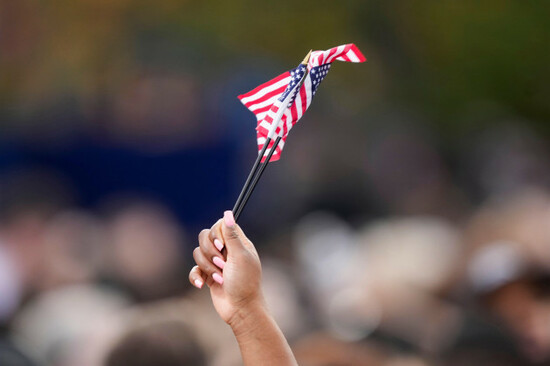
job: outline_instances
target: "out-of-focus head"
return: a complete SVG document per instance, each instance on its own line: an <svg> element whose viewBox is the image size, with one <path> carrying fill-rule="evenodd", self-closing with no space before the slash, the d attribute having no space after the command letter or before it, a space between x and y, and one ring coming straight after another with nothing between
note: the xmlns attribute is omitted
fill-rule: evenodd
<svg viewBox="0 0 550 366"><path fill-rule="evenodd" d="M323 333L315 333L305 337L294 344L292 348L299 364L303 366L328 366L332 365L345 366L383 366L385 359L383 352L375 347L370 346L355 342L347 342Z"/></svg>
<svg viewBox="0 0 550 366"><path fill-rule="evenodd" d="M173 294L173 291L180 289L182 285L181 274L184 260L181 248L184 243L183 230L172 215L161 205L149 202L130 202L115 210L108 223L108 239L110 247L110 256L108 260L108 270L115 279L131 289L134 294L143 299L151 299Z"/></svg>
<svg viewBox="0 0 550 366"><path fill-rule="evenodd" d="M83 366L96 366L104 356L107 349L122 327L121 311L128 306L128 300L112 289L91 285L73 285L62 287L42 293L22 309L13 323L13 334L18 344L25 345L24 351L31 355L42 364L68 366L76 365Z"/></svg>
<svg viewBox="0 0 550 366"><path fill-rule="evenodd" d="M342 366L429 366L428 362L413 354L402 353L385 344L367 341L357 342L345 341L324 333L312 333L295 343L292 347L298 362L302 366L331 366L335 365Z"/></svg>
<svg viewBox="0 0 550 366"><path fill-rule="evenodd" d="M129 365L138 366L203 366L207 365L205 356L198 344L189 328L183 323L175 321L167 321L148 325L137 329L131 330L118 341L110 352L105 363L106 366L125 366Z"/></svg>
<svg viewBox="0 0 550 366"><path fill-rule="evenodd" d="M504 324L512 333L522 351L533 361L541 361L550 360L550 272L545 268L540 267L526 259L513 243L502 242L492 244L479 249L468 264L467 272L470 285L477 298L489 314L499 322Z"/></svg>
<svg viewBox="0 0 550 366"><path fill-rule="evenodd" d="M72 203L73 193L71 185L55 171L38 168L28 168L8 172L0 176L0 243L5 247L14 267L21 285L26 292L31 292L37 288L41 279L40 267L43 258L44 238L51 218Z"/></svg>
<svg viewBox="0 0 550 366"><path fill-rule="evenodd" d="M368 278L371 283L380 285L376 287L406 287L413 286L424 291L435 290L442 284L449 275L454 262L460 254L459 241L459 235L457 229L444 220L431 217L412 217L410 218L394 219L375 222L368 225L363 229L360 235L361 248L358 257L370 269L366 271L358 271L357 275Z"/></svg>
<svg viewBox="0 0 550 366"><path fill-rule="evenodd" d="M339 289L344 284L349 282L351 274L346 265L353 257L356 244L355 234L351 227L343 220L331 213L319 211L309 214L301 219L294 229L293 238L295 255L304 271L305 279L311 289L322 296ZM327 271L327 268L337 268L339 271Z"/></svg>
<svg viewBox="0 0 550 366"><path fill-rule="evenodd" d="M538 275L527 276L515 280L492 291L484 297L487 308L503 322L514 334L522 351L534 362L548 362L550 358L550 272L542 276Z"/></svg>
<svg viewBox="0 0 550 366"><path fill-rule="evenodd" d="M104 358L106 366L115 365L196 365L208 364L210 366L230 366L242 364L238 345L232 332L219 317L212 305L210 295L205 292L197 292L183 298L166 299L136 306L128 309L119 318L123 319L123 326L109 347L109 352Z"/></svg>
<svg viewBox="0 0 550 366"><path fill-rule="evenodd" d="M44 289L67 284L80 283L94 279L99 271L101 262L104 258L105 242L105 237L102 224L94 217L84 211L66 211L57 215L50 220L44 235L43 255L40 264L40 276L37 280L39 288Z"/></svg>
<svg viewBox="0 0 550 366"><path fill-rule="evenodd" d="M295 284L289 266L273 259L268 258L262 261L262 286L265 298L270 310L279 326L287 338L292 339L302 333L311 319L308 318L306 312L301 303L299 291Z"/></svg>
<svg viewBox="0 0 550 366"><path fill-rule="evenodd" d="M357 240L355 232L347 222L328 212L313 212L303 218L296 226L293 237L293 245L302 273L303 285L318 315L318 319L325 327L339 336L349 340L361 339L375 328L379 320L379 310L377 304L370 295L362 277L356 277L358 269L355 265ZM364 271L369 271L363 262L360 266Z"/></svg>
<svg viewBox="0 0 550 366"><path fill-rule="evenodd" d="M487 312L504 325L514 336L520 349L533 361L550 361L550 198L546 192L539 190L527 190L485 205L473 218L465 234L468 253L463 279L467 287Z"/></svg>
<svg viewBox="0 0 550 366"><path fill-rule="evenodd" d="M413 344L426 351L437 351L450 342L454 334L460 315L457 308L434 295L451 275L454 263L460 257L459 238L457 229L445 220L429 217L410 217L389 219L368 224L359 235L360 248L352 264L355 269L354 282L363 286L363 293L368 294L364 307L369 308L374 299L378 304L381 330L409 344Z"/></svg>
<svg viewBox="0 0 550 366"><path fill-rule="evenodd" d="M550 267L550 195L544 190L531 188L519 191L512 195L501 196L484 205L474 216L470 222L465 234L465 240L469 253L475 252L478 248L483 247L495 242L505 242L514 247L531 262Z"/></svg>

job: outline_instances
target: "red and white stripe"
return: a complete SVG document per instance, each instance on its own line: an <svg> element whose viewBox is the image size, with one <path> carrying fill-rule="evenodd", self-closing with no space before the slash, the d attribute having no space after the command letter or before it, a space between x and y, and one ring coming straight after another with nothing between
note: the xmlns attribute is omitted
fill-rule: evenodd
<svg viewBox="0 0 550 366"><path fill-rule="evenodd" d="M325 51L314 51L311 55L308 64L308 69L311 69L313 67L323 65L334 61L355 62L357 63L366 61L365 57L357 47L353 44L347 44L336 47L330 49Z"/></svg>
<svg viewBox="0 0 550 366"><path fill-rule="evenodd" d="M281 106L278 99L285 90L291 79L290 72L285 72L277 77L261 85L249 92L238 97L246 107L256 115L257 121L257 140L259 152L261 151L266 141L269 130L277 112ZM305 79L303 84L300 89L292 106L286 109L276 130L277 135L283 136L270 161L275 161L279 159L290 130L304 114L311 104L312 98L312 83L309 73ZM367 60L354 44L346 44L323 51L316 51L312 52L308 64L308 69L337 61L352 62L363 62ZM271 141L265 154L266 156L275 141Z"/></svg>

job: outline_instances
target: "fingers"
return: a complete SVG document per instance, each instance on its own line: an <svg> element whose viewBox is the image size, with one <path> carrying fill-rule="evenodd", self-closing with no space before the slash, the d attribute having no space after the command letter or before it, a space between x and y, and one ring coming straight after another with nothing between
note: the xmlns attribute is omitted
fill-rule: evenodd
<svg viewBox="0 0 550 366"><path fill-rule="evenodd" d="M231 211L225 211L224 213L223 224L219 225L221 228L222 235L225 240L225 245L228 250L237 253L245 249L244 243L245 239L244 235L238 226L235 222L233 215Z"/></svg>
<svg viewBox="0 0 550 366"><path fill-rule="evenodd" d="M218 267L223 270L225 266L225 262L221 253L217 247L220 246L214 243L214 241L221 242L218 238L211 239L211 234L212 230L205 229L200 232L199 237L199 246L201 250L205 257L214 263Z"/></svg>
<svg viewBox="0 0 550 366"><path fill-rule="evenodd" d="M220 219L214 224L209 232L209 238L219 252L222 253L223 247L224 249L224 244L223 235L221 230L221 226L223 223L223 219Z"/></svg>
<svg viewBox="0 0 550 366"><path fill-rule="evenodd" d="M196 264L191 270L189 274L189 280L193 286L198 287L196 288L201 289L205 282L206 275L202 272L200 268Z"/></svg>
<svg viewBox="0 0 550 366"><path fill-rule="evenodd" d="M257 254L252 244L246 237L235 221L231 211L224 212L224 218L219 220L212 228L203 230L199 235L199 245L193 252L193 257L197 265L191 271L189 275L190 282L196 287L201 288L205 283L209 286L217 284L222 285L224 281L222 272L226 265L224 254L232 253L238 257L243 254Z"/></svg>
<svg viewBox="0 0 550 366"><path fill-rule="evenodd" d="M221 285L224 281L219 268L211 262L211 260L207 258L203 252L202 253L201 247L197 247L193 252L193 257L202 272L207 275L207 283L210 287L212 283L210 279Z"/></svg>

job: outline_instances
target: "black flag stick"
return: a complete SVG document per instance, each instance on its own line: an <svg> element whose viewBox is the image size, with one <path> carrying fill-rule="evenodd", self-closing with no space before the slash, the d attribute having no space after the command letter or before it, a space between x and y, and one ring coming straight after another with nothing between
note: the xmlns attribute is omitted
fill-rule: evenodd
<svg viewBox="0 0 550 366"><path fill-rule="evenodd" d="M271 138L268 138L265 143L253 166L243 187L234 206L232 211L236 219L237 217L237 211L241 205L246 193L249 189L253 178L257 174L258 168L268 146L271 141Z"/></svg>
<svg viewBox="0 0 550 366"><path fill-rule="evenodd" d="M264 163L260 164L263 157L269 144L272 140L272 138L268 136L264 145L253 166L241 191L232 211L236 220L237 220L259 180L281 139L280 136L277 138ZM308 73L307 69L296 88L298 93ZM307 65L311 52L311 49L302 62L302 64ZM282 112L277 120L272 122L274 126L278 125L282 116ZM281 109L283 113L288 107Z"/></svg>
<svg viewBox="0 0 550 366"><path fill-rule="evenodd" d="M241 213L247 203L249 198L253 192L258 182L266 168L281 139L281 136L278 136L268 154L266 158L264 163L261 164L258 172L255 176L252 182L250 188L246 192L242 200L241 204L236 210L236 212L234 208L234 214L235 220L239 220L238 219ZM267 146L268 144L264 145Z"/></svg>

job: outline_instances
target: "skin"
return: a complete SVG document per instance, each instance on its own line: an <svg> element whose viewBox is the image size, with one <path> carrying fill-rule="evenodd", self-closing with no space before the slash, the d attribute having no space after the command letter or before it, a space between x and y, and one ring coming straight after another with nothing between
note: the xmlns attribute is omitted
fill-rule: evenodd
<svg viewBox="0 0 550 366"><path fill-rule="evenodd" d="M206 284L209 288L214 306L220 317L231 327L238 342L245 366L259 365L276 366L298 365L283 334L268 311L261 288L261 276L262 272L259 256L253 244L235 222L231 211L226 211L223 218L218 221L212 228L201 231L199 238L199 246L193 251L193 256L197 265L190 271L189 280L196 287L200 289Z"/></svg>

